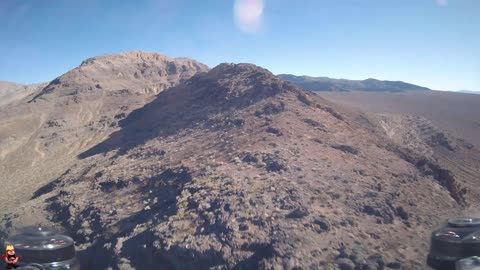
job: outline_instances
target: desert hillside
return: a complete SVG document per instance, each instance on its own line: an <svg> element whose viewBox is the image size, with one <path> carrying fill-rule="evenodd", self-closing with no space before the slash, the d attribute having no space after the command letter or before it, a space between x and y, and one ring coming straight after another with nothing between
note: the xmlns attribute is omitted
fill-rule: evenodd
<svg viewBox="0 0 480 270"><path fill-rule="evenodd" d="M2 166L20 163L22 168L8 170L8 177L23 179L23 186L16 187L21 196L15 209L11 208L2 221L3 233L10 233L20 226L33 223L50 224L63 227L76 241L84 269L160 269L217 269L423 269L430 231L447 217L478 208L480 191L475 176L480 173L480 153L477 148L447 133L426 118L385 114L374 115L337 105L275 76L267 70L251 64L222 64L210 70L194 61L186 77L175 75L176 81L156 92L148 82L161 74L136 78L143 84L128 91L107 86L108 76L120 74L116 70L109 75L89 77L93 83L84 79L84 72L77 71L50 84L15 114L10 112L0 119L16 119L22 116L38 125L24 141L13 140L9 148L2 145ZM25 127L3 120L2 136L7 137ZM108 57L131 57L132 66L142 70L136 61L161 63L133 54ZM93 66L99 59L83 63L78 69L92 67L97 73L108 69ZM6 188L7 178L1 178L2 186ZM29 108L30 116L21 113ZM28 152L33 145L36 152Z"/></svg>
<svg viewBox="0 0 480 270"><path fill-rule="evenodd" d="M198 72L207 71L209 67L189 59L173 59L157 53L129 52L120 54L99 56L86 60L78 67L62 75L43 87L23 98L0 107L0 173L1 192L15 194L12 199L0 201L0 208L7 210L29 199L37 189L58 177L73 165L77 155L102 141L112 132L118 129L117 123L131 112L153 99L156 94L189 78ZM4 183L16 183L8 186Z"/></svg>

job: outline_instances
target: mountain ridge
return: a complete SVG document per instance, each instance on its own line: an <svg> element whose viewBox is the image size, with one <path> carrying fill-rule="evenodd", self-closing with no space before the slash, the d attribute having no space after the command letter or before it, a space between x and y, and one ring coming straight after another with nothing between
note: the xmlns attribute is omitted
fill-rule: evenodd
<svg viewBox="0 0 480 270"><path fill-rule="evenodd" d="M480 192L475 176L480 168L480 154L476 148L436 128L427 120L417 117L367 114L355 109L338 105L278 77L257 65L224 63L208 70L192 64L183 77L181 63L171 75L162 59L153 64L134 54L115 57L114 66L101 59L87 61L82 72L77 70L62 77L34 101L26 97L15 106L0 107L0 184L15 178L16 186L2 184L0 189L8 187L18 198L0 202L1 208L7 210L0 223L0 232L13 233L19 226L37 224L60 227L74 237L83 269L158 269L159 264L169 269L336 269L379 269L385 266L422 270L430 230L446 217L479 204ZM143 90L160 82L166 83L160 92ZM116 81L119 67L124 70L125 80ZM33 129L24 131L22 125Z"/></svg>
<svg viewBox="0 0 480 270"><path fill-rule="evenodd" d="M81 248L79 256L85 268L154 269L160 265L173 269L273 269L278 268L333 269L347 265L361 269L376 269L385 265L397 265L409 269L422 269L422 257L427 249L428 231L439 219L477 202L479 193L467 169L457 178L455 167L438 159L444 151L450 156L466 153L477 155L476 148L467 148L463 143L436 129L422 119L368 115L353 109L341 107L275 76L269 70L250 64L231 64L225 63L203 72L196 72L190 78L165 89L118 118L115 113L95 111L92 120L88 116L86 130L99 124L116 124L102 133L103 137L83 145L77 159L52 181L37 189L31 199L5 218L7 231L26 223L33 215L39 223L64 227ZM65 95L78 77L73 76L61 81L54 90L27 106L40 106L46 102L59 104L72 100L67 107L96 107L96 99L87 98L97 91L109 93L107 87ZM45 135L54 131L66 140L71 131L62 127L63 122L57 121L60 127L53 126ZM128 100L143 94L138 91L119 98ZM415 229L420 237L407 238Z"/></svg>
<svg viewBox="0 0 480 270"><path fill-rule="evenodd" d="M192 70L196 72L208 70L208 66L194 60L187 58L171 58L160 53L156 53L137 51L130 51L117 54L106 54L89 58L81 62L79 66L69 71L53 80L39 93L29 101L34 102L38 99L54 91L59 85L71 91L59 95L71 95L81 92L93 92L104 87L108 91L120 91L126 89L140 94L145 93L156 94L165 89L174 85L179 81L183 81L193 75ZM76 83L72 85L63 83L64 80Z"/></svg>
<svg viewBox="0 0 480 270"><path fill-rule="evenodd" d="M334 79L327 77L321 77L299 76L288 74L279 74L278 76L295 84L300 87L310 91L332 91L337 92L360 91L385 92L421 91L431 90L428 88L419 86L401 81L390 81L384 80L384 81L371 78L363 80Z"/></svg>

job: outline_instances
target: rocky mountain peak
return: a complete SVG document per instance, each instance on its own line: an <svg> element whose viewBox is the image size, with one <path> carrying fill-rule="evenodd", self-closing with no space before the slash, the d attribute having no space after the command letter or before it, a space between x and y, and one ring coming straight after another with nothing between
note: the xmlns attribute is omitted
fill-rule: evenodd
<svg viewBox="0 0 480 270"><path fill-rule="evenodd" d="M98 94L101 90L109 92L116 92L121 91L125 93L150 94L157 94L162 91L188 79L198 72L203 72L208 70L207 66L194 60L186 58L171 58L158 53L154 53L138 51L131 51L118 54L109 54L90 58L84 61L76 68L55 79L31 100L36 101L39 97L47 98L46 94L56 93L56 96L75 96L81 93L84 95L92 92Z"/></svg>
<svg viewBox="0 0 480 270"><path fill-rule="evenodd" d="M303 94L301 90L292 84L280 79L267 70L252 64L232 64L224 63L217 66L208 72L199 74L187 82L183 88L188 88L187 92L194 97L197 102L203 100L210 103L218 103L220 104L227 103L231 106L235 106L241 104L250 104L263 99L287 92L298 94Z"/></svg>
<svg viewBox="0 0 480 270"><path fill-rule="evenodd" d="M168 61L173 62L175 59L169 57L159 53L154 52L134 51L129 51L116 54L107 54L86 59L81 63L80 67L85 66L96 64L104 64L108 63L112 61L122 60L132 62L143 62L164 61Z"/></svg>
<svg viewBox="0 0 480 270"><path fill-rule="evenodd" d="M253 73L257 74L259 73L273 77L274 75L268 70L253 64L245 63L237 63L239 64L231 63L222 63L217 66L213 68L209 75L213 76L226 77L236 75L246 75L244 74L250 75Z"/></svg>

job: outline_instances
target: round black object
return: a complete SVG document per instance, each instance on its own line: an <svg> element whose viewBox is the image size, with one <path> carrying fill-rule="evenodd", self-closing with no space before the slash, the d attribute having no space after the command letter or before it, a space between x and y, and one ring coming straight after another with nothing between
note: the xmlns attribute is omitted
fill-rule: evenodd
<svg viewBox="0 0 480 270"><path fill-rule="evenodd" d="M80 269L79 264L76 258L74 242L73 239L65 235L59 234L54 230L50 228L38 227L27 227L20 230L20 234L19 234L6 239L5 244L12 244L15 248L16 253L22 257L21 264L27 264L21 267L30 267L30 269Z"/></svg>
<svg viewBox="0 0 480 270"><path fill-rule="evenodd" d="M480 256L480 218L475 218L463 217L461 218L457 218L449 219L446 226L436 230L431 235L431 240L430 251L427 260L427 264L434 269L439 270L455 270L457 261L464 258L475 256Z"/></svg>

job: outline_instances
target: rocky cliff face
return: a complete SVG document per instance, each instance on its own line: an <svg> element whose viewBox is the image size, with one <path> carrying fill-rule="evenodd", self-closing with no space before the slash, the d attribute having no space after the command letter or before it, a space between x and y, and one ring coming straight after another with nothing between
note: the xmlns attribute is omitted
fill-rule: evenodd
<svg viewBox="0 0 480 270"><path fill-rule="evenodd" d="M418 132L421 120L373 116L338 106L278 78L265 69L249 64L222 64L205 73L199 73L173 87L159 93L152 101L115 121L117 128L102 141L84 148L72 166L54 181L39 188L31 199L3 219L4 229L9 232L22 225L34 223L53 224L65 228L76 240L84 269L160 269L309 269L424 269L423 262L427 251L429 231L447 216L464 211L470 206L477 205L480 191L473 179L459 173L464 165L454 160L447 164L439 158L442 151L451 157L457 155L468 156L470 173L479 168L480 161L477 149L438 131ZM399 126L408 127L409 133L401 134ZM36 99L48 99L47 92Z"/></svg>

